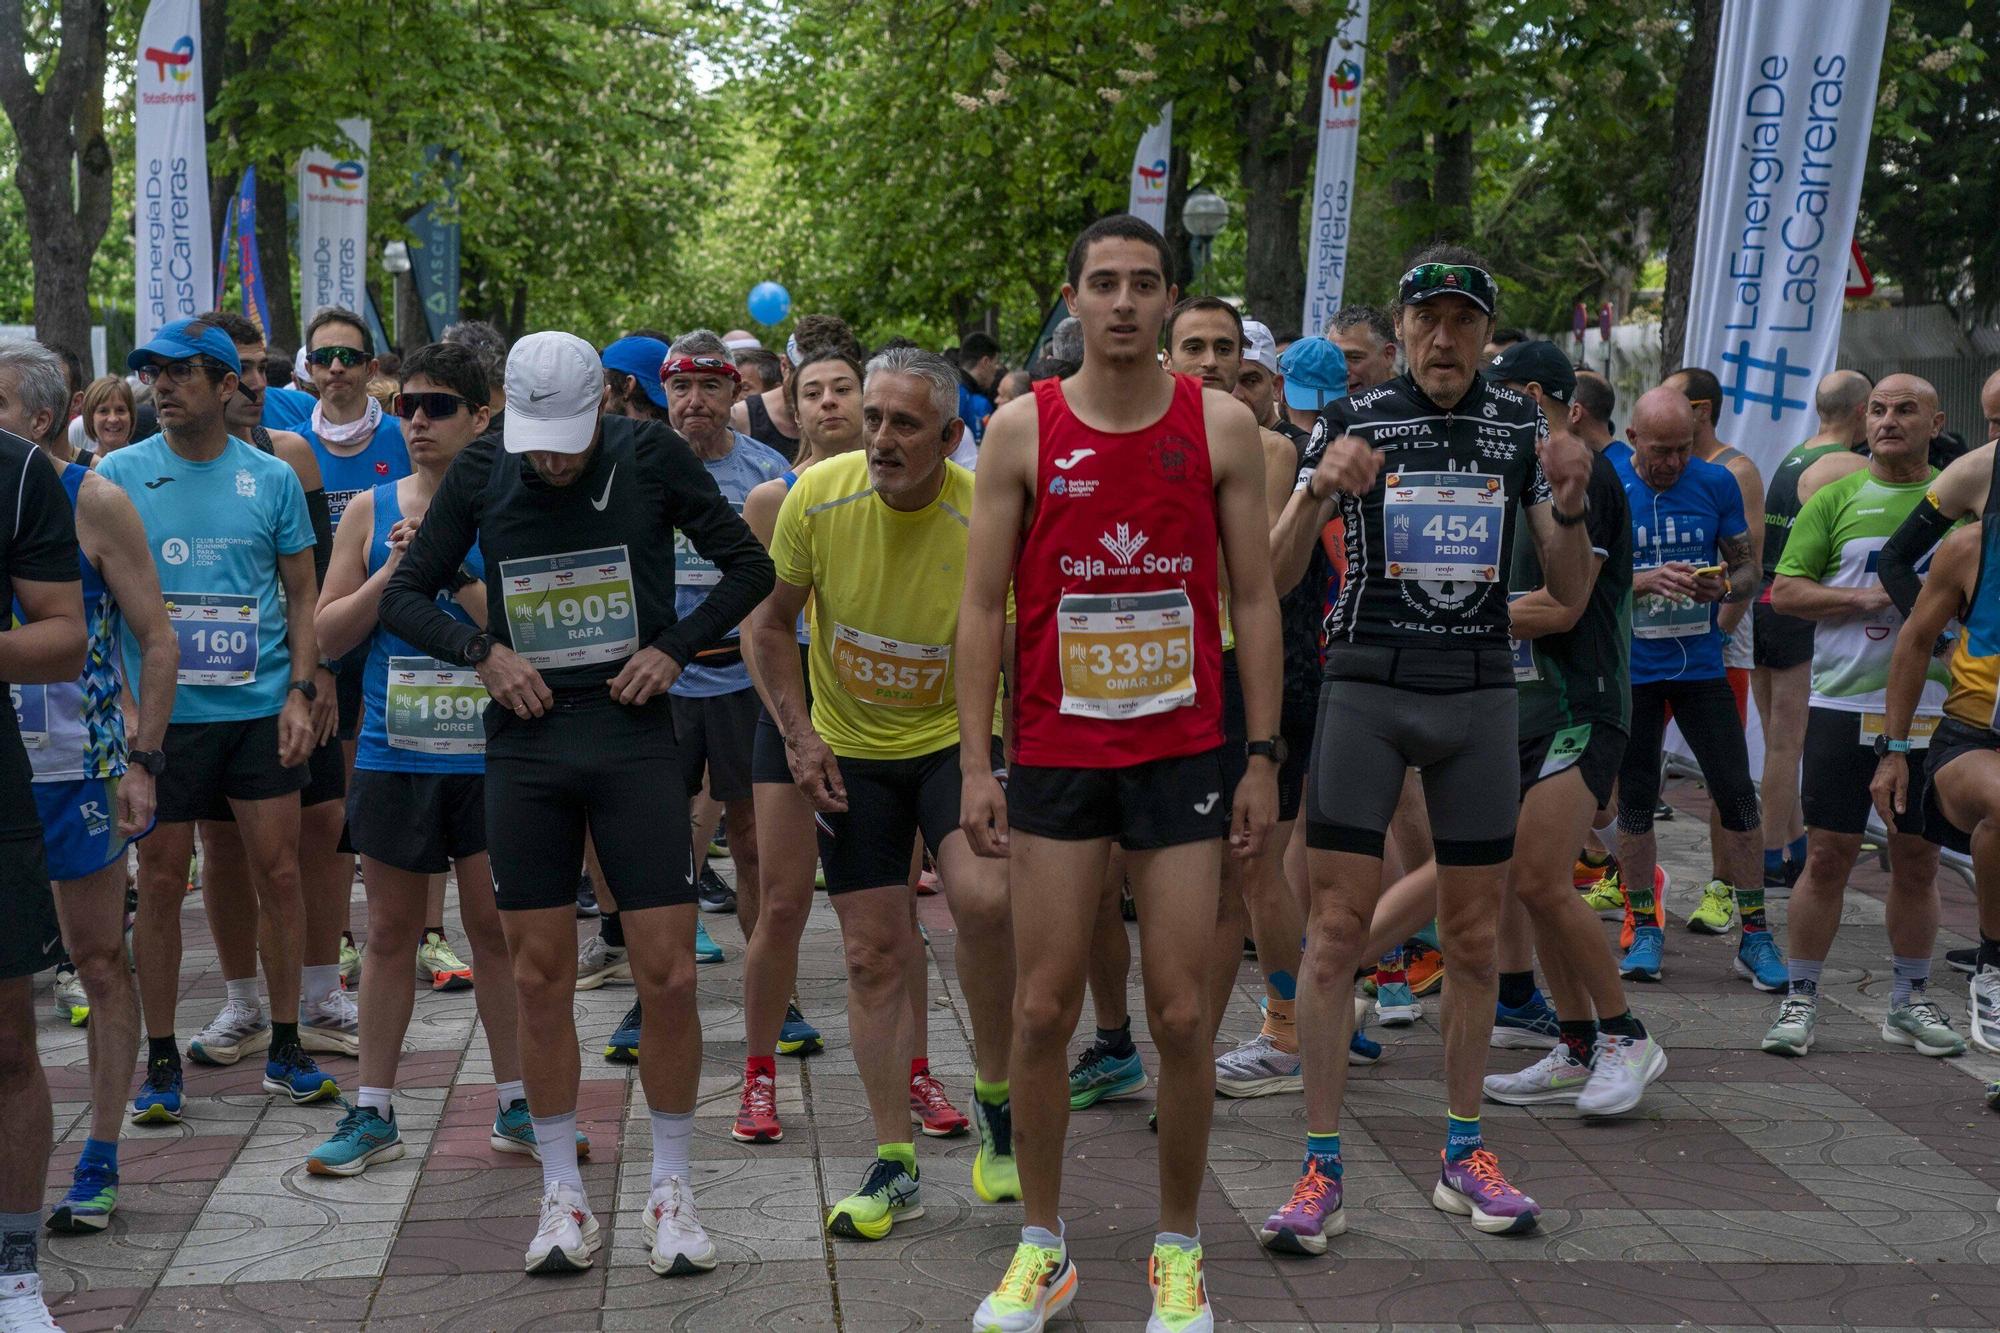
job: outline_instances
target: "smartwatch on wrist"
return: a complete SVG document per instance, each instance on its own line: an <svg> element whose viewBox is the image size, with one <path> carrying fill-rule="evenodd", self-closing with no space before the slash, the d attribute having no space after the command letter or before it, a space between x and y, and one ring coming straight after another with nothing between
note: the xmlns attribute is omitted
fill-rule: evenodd
<svg viewBox="0 0 2000 1333"><path fill-rule="evenodd" d="M155 778L159 777L164 771L167 761L163 750L146 750L132 749L127 752L128 763L143 769Z"/></svg>
<svg viewBox="0 0 2000 1333"><path fill-rule="evenodd" d="M1246 743L1246 756L1251 758L1260 757L1269 759L1274 765L1282 767L1289 753L1287 742L1281 736L1265 740L1256 740Z"/></svg>
<svg viewBox="0 0 2000 1333"><path fill-rule="evenodd" d="M299 692L309 703L317 701L317 690L315 682L309 679L291 681L287 690Z"/></svg>
<svg viewBox="0 0 2000 1333"><path fill-rule="evenodd" d="M481 632L469 641L463 653L467 665L475 667L484 662L489 656L495 644L495 638L489 633Z"/></svg>
<svg viewBox="0 0 2000 1333"><path fill-rule="evenodd" d="M1906 755L1911 751L1911 742L1907 739L1895 739L1880 734L1875 741L1874 750L1878 759L1892 753Z"/></svg>

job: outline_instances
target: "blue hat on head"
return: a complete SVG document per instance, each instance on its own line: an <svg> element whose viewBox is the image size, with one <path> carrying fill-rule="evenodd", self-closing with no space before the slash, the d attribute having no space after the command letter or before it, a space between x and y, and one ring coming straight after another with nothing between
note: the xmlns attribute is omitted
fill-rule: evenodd
<svg viewBox="0 0 2000 1333"><path fill-rule="evenodd" d="M605 369L632 376L637 379L650 401L663 410L669 407L659 373L670 349L667 344L656 338L633 336L619 339L606 346L600 357Z"/></svg>
<svg viewBox="0 0 2000 1333"><path fill-rule="evenodd" d="M152 360L183 361L198 356L205 356L223 365L232 373L241 375L241 362L234 343L224 330L195 319L180 319L162 326L148 342L135 348L127 357L128 369L136 372ZM199 324L201 332L190 331Z"/></svg>
<svg viewBox="0 0 2000 1333"><path fill-rule="evenodd" d="M1278 359L1279 372L1283 375L1286 406L1292 410L1317 412L1328 402L1347 395L1348 370L1345 356L1339 346L1321 336L1295 340Z"/></svg>

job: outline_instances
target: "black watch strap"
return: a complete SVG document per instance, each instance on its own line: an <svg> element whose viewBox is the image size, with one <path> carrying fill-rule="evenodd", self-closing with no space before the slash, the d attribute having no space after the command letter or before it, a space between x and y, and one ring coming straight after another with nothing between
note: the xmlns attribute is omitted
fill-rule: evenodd
<svg viewBox="0 0 2000 1333"><path fill-rule="evenodd" d="M163 773L166 766L166 757L163 750L146 750L132 749L127 752L128 764L141 768L156 778Z"/></svg>

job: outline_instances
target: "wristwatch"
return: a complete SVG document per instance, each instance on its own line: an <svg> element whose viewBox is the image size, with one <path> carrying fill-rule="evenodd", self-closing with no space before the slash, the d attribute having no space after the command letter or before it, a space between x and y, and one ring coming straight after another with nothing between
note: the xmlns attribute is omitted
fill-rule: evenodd
<svg viewBox="0 0 2000 1333"><path fill-rule="evenodd" d="M127 758L129 763L143 769L156 778L163 774L167 761L163 750L143 750L133 749L127 751Z"/></svg>
<svg viewBox="0 0 2000 1333"><path fill-rule="evenodd" d="M324 657L318 661L317 668L337 677L340 673L341 663L338 658Z"/></svg>
<svg viewBox="0 0 2000 1333"><path fill-rule="evenodd" d="M1909 739L1893 739L1885 735L1878 735L1875 740L1874 751L1878 759L1892 753L1907 755L1911 748Z"/></svg>
<svg viewBox="0 0 2000 1333"><path fill-rule="evenodd" d="M308 679L292 681L288 687L288 691L296 691L305 697L308 702L317 702L317 691L315 682L309 678Z"/></svg>
<svg viewBox="0 0 2000 1333"><path fill-rule="evenodd" d="M1246 757L1266 757L1276 766L1282 767L1289 755L1289 748L1282 736L1264 740L1249 741L1246 745Z"/></svg>
<svg viewBox="0 0 2000 1333"><path fill-rule="evenodd" d="M492 634L483 632L476 635L467 644L462 654L467 665L475 667L484 662L489 656L496 642Z"/></svg>

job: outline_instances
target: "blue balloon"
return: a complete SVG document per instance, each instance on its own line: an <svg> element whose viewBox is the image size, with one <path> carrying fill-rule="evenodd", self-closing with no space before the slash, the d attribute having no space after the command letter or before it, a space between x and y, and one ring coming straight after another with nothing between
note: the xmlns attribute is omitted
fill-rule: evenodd
<svg viewBox="0 0 2000 1333"><path fill-rule="evenodd" d="M752 318L764 325L776 325L787 317L791 308L791 298L786 288L777 282L765 281L754 286L748 294L747 307Z"/></svg>

